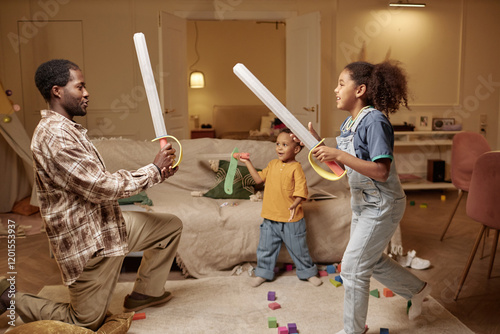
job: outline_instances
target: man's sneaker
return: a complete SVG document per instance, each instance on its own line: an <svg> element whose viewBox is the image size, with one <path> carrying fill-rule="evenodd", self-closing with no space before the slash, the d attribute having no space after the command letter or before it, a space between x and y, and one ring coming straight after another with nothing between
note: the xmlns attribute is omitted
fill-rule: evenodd
<svg viewBox="0 0 500 334"><path fill-rule="evenodd" d="M137 299L131 298L129 294L125 298L123 308L125 312L138 311L151 306L161 305L169 301L172 297L171 293L167 290L162 296L156 297L151 297L144 299Z"/></svg>

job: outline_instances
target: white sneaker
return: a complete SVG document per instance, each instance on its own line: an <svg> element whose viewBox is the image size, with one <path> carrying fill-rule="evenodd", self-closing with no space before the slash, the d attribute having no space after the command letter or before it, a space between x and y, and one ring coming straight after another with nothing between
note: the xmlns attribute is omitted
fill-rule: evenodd
<svg viewBox="0 0 500 334"><path fill-rule="evenodd" d="M424 301L427 296L431 293L432 289L432 288L429 283L426 283L426 284L422 290L411 298L411 306L408 313L409 320L413 320L421 314L423 301Z"/></svg>
<svg viewBox="0 0 500 334"><path fill-rule="evenodd" d="M431 264L429 260L427 260L420 258L416 257L416 251L414 250L410 250L412 251L408 251L407 256L402 256L398 258L398 263L404 267L411 267L412 269L423 270L429 268Z"/></svg>

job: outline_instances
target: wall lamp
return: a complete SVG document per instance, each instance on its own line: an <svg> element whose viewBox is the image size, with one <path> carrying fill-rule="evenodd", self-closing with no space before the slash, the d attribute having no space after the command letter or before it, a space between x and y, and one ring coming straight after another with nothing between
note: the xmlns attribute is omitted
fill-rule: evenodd
<svg viewBox="0 0 500 334"><path fill-rule="evenodd" d="M189 87L192 88L204 88L205 86L205 78L203 72L202 72L198 70L193 70L193 68L198 62L200 58L197 47L198 45L198 32L197 23L196 21L194 22L195 28L195 51L197 58L195 62L190 66L190 70L193 72L190 73L189 82Z"/></svg>
<svg viewBox="0 0 500 334"><path fill-rule="evenodd" d="M424 3L413 3L407 2L399 1L397 2L393 2L389 3L389 6L392 7L420 7L418 8L426 7L426 4Z"/></svg>

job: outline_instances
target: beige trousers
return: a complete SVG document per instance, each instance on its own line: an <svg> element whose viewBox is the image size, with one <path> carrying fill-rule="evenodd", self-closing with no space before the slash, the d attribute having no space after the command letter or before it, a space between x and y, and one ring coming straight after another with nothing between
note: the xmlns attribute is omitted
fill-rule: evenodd
<svg viewBox="0 0 500 334"><path fill-rule="evenodd" d="M107 312L113 292L119 277L124 257L95 257L89 261L80 277L69 287L70 303L55 302L32 294L16 293L16 311L24 322L29 322L39 320L56 320L96 330L101 326ZM123 215L126 223L130 252L144 251L133 290L139 293L151 296L161 296L164 292L164 286L168 277L177 249L182 229L182 222L176 216L168 214L126 211Z"/></svg>

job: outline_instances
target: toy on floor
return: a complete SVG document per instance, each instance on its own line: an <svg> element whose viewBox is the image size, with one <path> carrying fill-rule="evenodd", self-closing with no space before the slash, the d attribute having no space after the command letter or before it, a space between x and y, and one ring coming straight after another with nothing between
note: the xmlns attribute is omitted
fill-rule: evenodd
<svg viewBox="0 0 500 334"><path fill-rule="evenodd" d="M298 333L297 329L297 325L294 323L288 323L288 330L289 334L294 334Z"/></svg>
<svg viewBox="0 0 500 334"><path fill-rule="evenodd" d="M275 310L281 308L280 304L276 302L272 302L274 303L271 303L267 306L273 310Z"/></svg>
<svg viewBox="0 0 500 334"><path fill-rule="evenodd" d="M371 295L377 298L380 298L380 295L378 289L375 289L370 291L370 295Z"/></svg>
<svg viewBox="0 0 500 334"><path fill-rule="evenodd" d="M281 327L278 327L278 334L287 334L289 333L287 327L283 327L285 326Z"/></svg>
<svg viewBox="0 0 500 334"><path fill-rule="evenodd" d="M342 283L334 279L330 279L330 282L336 287L338 287L342 285Z"/></svg>
<svg viewBox="0 0 500 334"><path fill-rule="evenodd" d="M275 301L276 299L276 293L273 291L269 291L268 294L267 300L270 301Z"/></svg>
<svg viewBox="0 0 500 334"><path fill-rule="evenodd" d="M142 313L135 313L132 320L139 320L146 319L146 315L143 311Z"/></svg>
<svg viewBox="0 0 500 334"><path fill-rule="evenodd" d="M332 274L332 273L336 273L336 267L333 263L332 265L327 265L326 269L327 273Z"/></svg>

